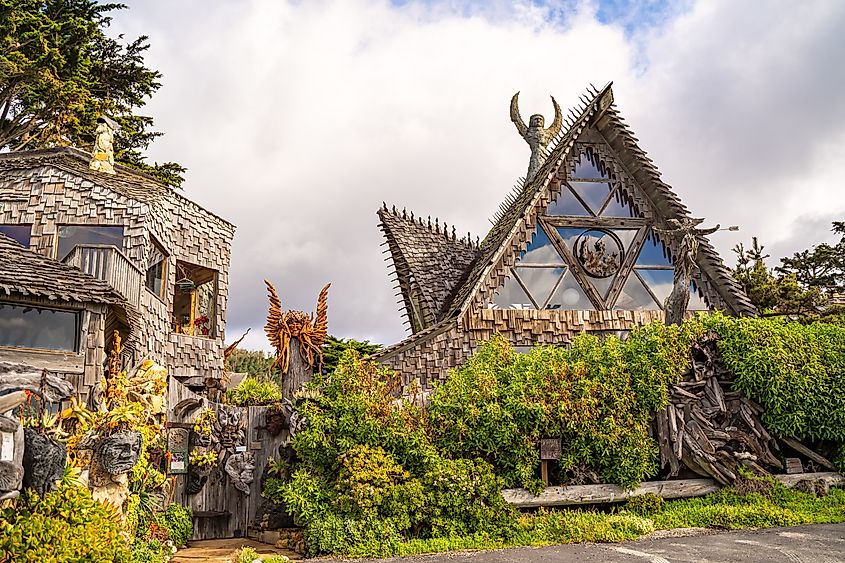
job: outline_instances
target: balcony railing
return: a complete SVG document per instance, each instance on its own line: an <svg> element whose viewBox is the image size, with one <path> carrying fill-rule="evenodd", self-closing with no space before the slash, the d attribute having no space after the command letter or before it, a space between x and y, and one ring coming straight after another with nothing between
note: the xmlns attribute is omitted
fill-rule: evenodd
<svg viewBox="0 0 845 563"><path fill-rule="evenodd" d="M64 258L63 262L75 267L92 276L105 281L124 296L130 304L136 307L140 304L140 294L144 280L143 272L136 266L116 247L109 245L78 245Z"/></svg>

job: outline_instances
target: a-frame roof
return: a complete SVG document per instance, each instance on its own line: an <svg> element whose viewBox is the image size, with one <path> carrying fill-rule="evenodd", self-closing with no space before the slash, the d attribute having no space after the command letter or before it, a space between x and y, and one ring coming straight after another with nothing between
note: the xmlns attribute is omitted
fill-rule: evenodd
<svg viewBox="0 0 845 563"><path fill-rule="evenodd" d="M390 252L406 310L410 314L414 307L411 297L411 292L418 291L418 299L425 326L429 326L443 319L451 306L455 290L462 286L463 278L478 255L478 247L470 241L469 237L458 239L453 231L449 233L448 227L437 220L432 224L430 218L426 221L395 209L388 209L386 203L378 212L380 223Z"/></svg>
<svg viewBox="0 0 845 563"><path fill-rule="evenodd" d="M664 226L668 220L690 217L689 211L680 201L669 185L662 181L658 170L638 145L637 141L613 104L612 88L609 84L600 90L591 87L587 95L581 97L581 106L568 114L566 130L554 141L544 164L534 178L512 194L502 206L494 224L477 251L477 256L462 275L460 283L456 286L440 320L444 321L458 317L466 312L502 255L524 224L527 216L537 213L537 207L548 191L585 128L592 127L615 155L628 176L631 177L651 204L659 226ZM732 314L753 314L754 308L740 286L706 238L700 237L699 244L698 267L704 277L708 279L724 305ZM396 264L397 255L393 244L390 249ZM399 244L398 252L402 253L405 249Z"/></svg>

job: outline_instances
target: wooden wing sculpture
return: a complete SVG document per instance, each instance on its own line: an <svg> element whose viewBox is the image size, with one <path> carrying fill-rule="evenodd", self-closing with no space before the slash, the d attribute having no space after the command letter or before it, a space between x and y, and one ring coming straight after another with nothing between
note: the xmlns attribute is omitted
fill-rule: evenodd
<svg viewBox="0 0 845 563"><path fill-rule="evenodd" d="M321 291L318 298L316 316L299 311L283 312L281 301L272 283L265 279L265 283L268 289L269 307L265 331L269 341L276 351L276 360L273 367L279 367L283 374L287 374L290 367L291 357L291 343L294 338L298 341L301 358L310 366L322 365L322 356L321 347L327 338L328 324L327 314L328 310L327 300L328 292L331 284L326 284Z"/></svg>

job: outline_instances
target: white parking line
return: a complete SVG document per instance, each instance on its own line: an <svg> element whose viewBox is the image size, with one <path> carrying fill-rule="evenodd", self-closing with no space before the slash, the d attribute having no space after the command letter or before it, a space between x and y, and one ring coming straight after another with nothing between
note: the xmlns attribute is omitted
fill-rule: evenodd
<svg viewBox="0 0 845 563"><path fill-rule="evenodd" d="M670 561L661 556L654 554L649 553L622 547L615 546L611 546L615 551L626 554L638 557L650 559L651 563L670 563Z"/></svg>

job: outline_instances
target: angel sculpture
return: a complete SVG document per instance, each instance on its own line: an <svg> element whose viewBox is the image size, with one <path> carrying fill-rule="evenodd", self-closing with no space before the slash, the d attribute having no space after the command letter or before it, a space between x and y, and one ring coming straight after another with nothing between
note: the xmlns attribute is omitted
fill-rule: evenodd
<svg viewBox="0 0 845 563"><path fill-rule="evenodd" d="M316 317L300 311L283 311L280 299L272 283L265 280L268 289L269 307L265 331L271 344L276 349L276 359L273 367L278 367L285 378L284 392L286 397L292 397L302 384L310 378L311 369L315 367L322 368L322 355L321 346L326 341L328 327L327 314L327 295L331 284L326 284L319 294L317 305ZM297 349L302 362L298 361L292 351Z"/></svg>
<svg viewBox="0 0 845 563"><path fill-rule="evenodd" d="M653 228L656 233L678 240L678 247L679 251L674 264L674 288L664 304L665 324L670 325L680 325L683 320L689 302L692 271L697 259L699 243L699 237L711 234L721 229L719 224L712 228L702 229L695 228L705 220L703 219L684 218L680 220L671 219L666 222L672 227L667 229Z"/></svg>
<svg viewBox="0 0 845 563"><path fill-rule="evenodd" d="M553 96L551 97L555 112L554 122L548 128L544 128L544 116L540 114L530 115L528 127L526 126L520 115L518 107L518 91L512 98L510 108L510 116L518 131L528 144L531 149L531 153L528 170L526 176L526 182L532 180L543 164L545 157L545 150L561 129L563 121L561 109Z"/></svg>

